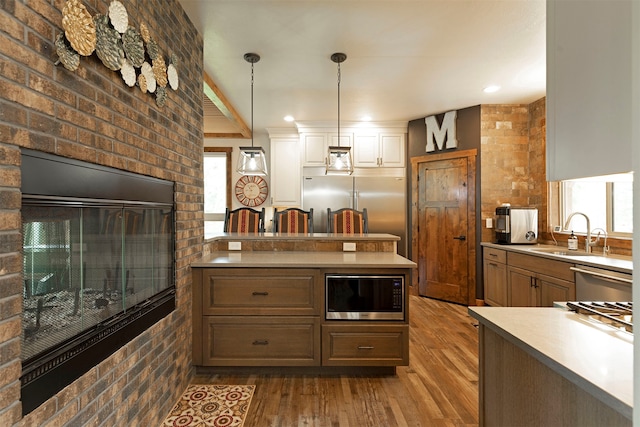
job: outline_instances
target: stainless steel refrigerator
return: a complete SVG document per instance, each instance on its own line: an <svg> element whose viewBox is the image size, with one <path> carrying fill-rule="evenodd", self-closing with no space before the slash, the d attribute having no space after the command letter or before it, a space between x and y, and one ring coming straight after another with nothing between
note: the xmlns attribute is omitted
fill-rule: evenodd
<svg viewBox="0 0 640 427"><path fill-rule="evenodd" d="M407 252L407 234L406 177L389 177L367 176L363 177L343 176L305 176L303 180L303 209L314 208L314 232L327 232L327 209L335 210L348 207L360 210L367 207L368 225L369 233L386 233L396 235L401 239L398 243L398 254L405 256Z"/></svg>

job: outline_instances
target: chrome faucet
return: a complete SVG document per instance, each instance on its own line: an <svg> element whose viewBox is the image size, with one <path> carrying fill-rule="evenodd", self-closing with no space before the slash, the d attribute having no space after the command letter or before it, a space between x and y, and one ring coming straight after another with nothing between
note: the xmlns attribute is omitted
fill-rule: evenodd
<svg viewBox="0 0 640 427"><path fill-rule="evenodd" d="M585 244L585 251L590 254L591 250L591 247L596 245L596 244L599 239L599 235L597 240L593 242L591 240L591 233L590 220L586 214L579 212L575 212L570 214L566 221L564 226L564 230L568 230L570 223L572 219L575 215L582 215L586 219L587 233Z"/></svg>

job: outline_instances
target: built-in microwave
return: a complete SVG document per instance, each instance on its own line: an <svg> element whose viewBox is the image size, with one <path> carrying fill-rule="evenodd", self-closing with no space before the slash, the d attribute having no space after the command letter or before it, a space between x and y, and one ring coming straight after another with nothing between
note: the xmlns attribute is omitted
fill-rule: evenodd
<svg viewBox="0 0 640 427"><path fill-rule="evenodd" d="M403 275L360 275L326 274L325 279L325 296L326 306L325 315L327 320L405 320L405 288Z"/></svg>

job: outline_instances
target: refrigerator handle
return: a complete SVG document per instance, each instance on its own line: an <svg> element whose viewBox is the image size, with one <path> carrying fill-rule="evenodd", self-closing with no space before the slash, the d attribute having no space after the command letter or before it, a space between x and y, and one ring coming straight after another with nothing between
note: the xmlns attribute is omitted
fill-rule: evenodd
<svg viewBox="0 0 640 427"><path fill-rule="evenodd" d="M358 204L359 192L357 191L353 191L353 196L352 198L354 206L352 208L356 210L358 210Z"/></svg>

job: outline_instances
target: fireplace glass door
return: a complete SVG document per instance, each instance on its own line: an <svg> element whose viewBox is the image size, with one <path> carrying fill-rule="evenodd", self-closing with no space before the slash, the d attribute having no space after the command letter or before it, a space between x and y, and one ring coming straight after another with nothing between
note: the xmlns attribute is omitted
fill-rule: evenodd
<svg viewBox="0 0 640 427"><path fill-rule="evenodd" d="M171 206L125 204L73 203L25 200L22 211L23 221L23 246L24 296L22 359L26 361L64 343L104 322L110 321L145 303L153 296L173 286L173 212Z"/></svg>

